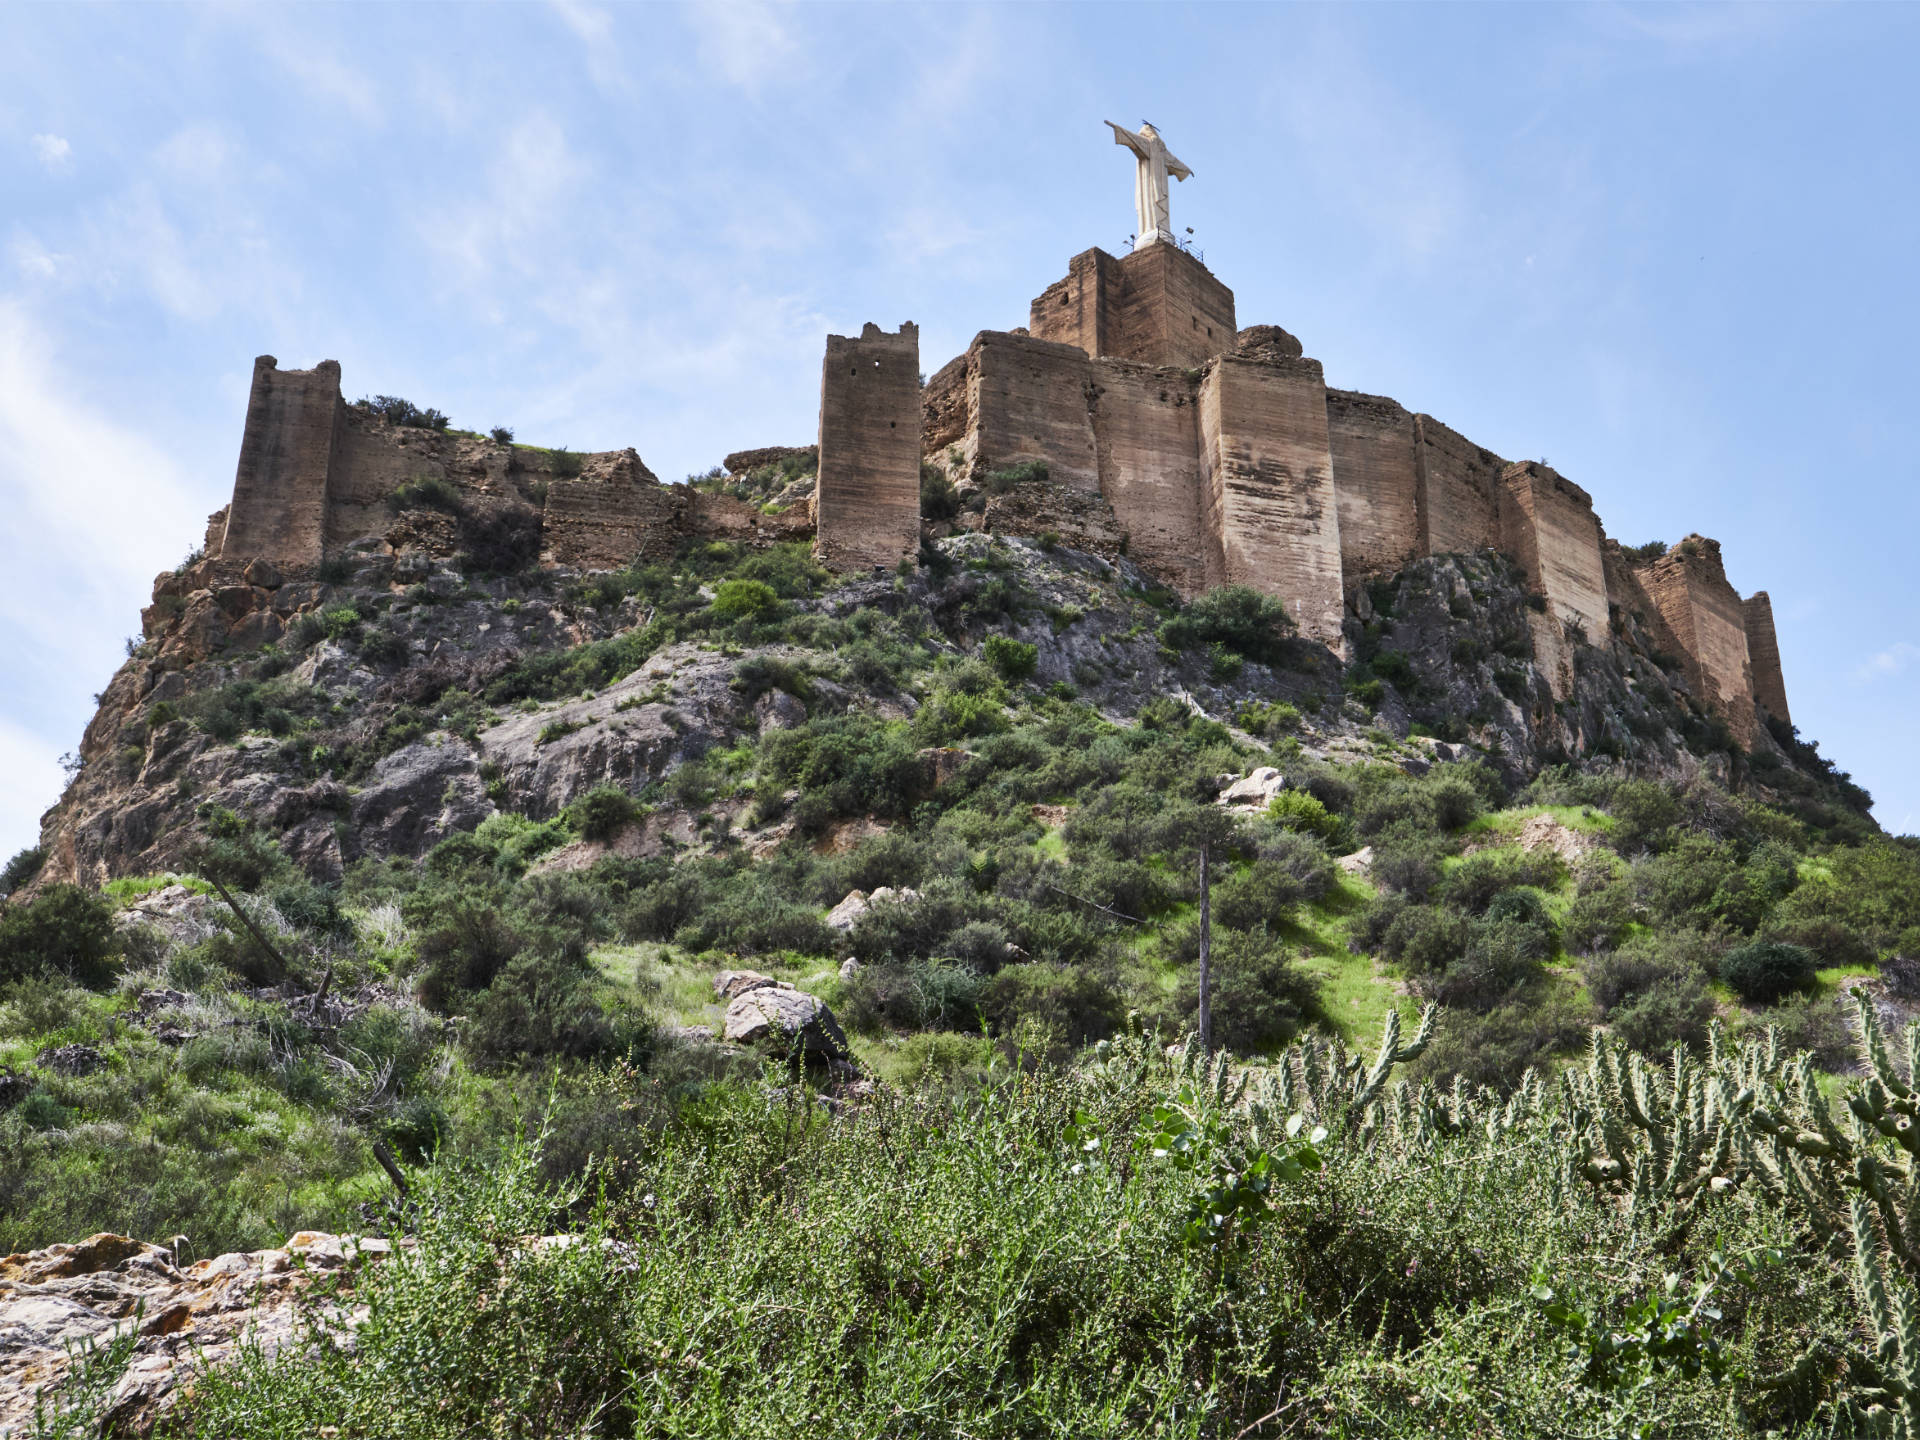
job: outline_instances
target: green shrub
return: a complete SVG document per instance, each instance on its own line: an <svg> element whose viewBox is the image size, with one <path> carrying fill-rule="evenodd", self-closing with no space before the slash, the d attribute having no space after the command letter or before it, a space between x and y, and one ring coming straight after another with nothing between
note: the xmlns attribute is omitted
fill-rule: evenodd
<svg viewBox="0 0 1920 1440"><path fill-rule="evenodd" d="M1698 973L1688 972L1664 977L1615 1006L1607 1015L1611 1030L1633 1048L1649 1056L1662 1056L1678 1043L1695 1050L1704 1045L1717 1007L1703 978Z"/></svg>
<svg viewBox="0 0 1920 1440"><path fill-rule="evenodd" d="M326 611L321 618L327 638L337 641L348 641L357 636L363 623L361 614L352 606L340 606Z"/></svg>
<svg viewBox="0 0 1920 1440"><path fill-rule="evenodd" d="M514 440L514 432L512 428L504 426L494 426L489 431L489 437L496 443L504 445L511 445Z"/></svg>
<svg viewBox="0 0 1920 1440"><path fill-rule="evenodd" d="M640 817L641 808L627 791L611 784L594 788L573 802L567 809L567 818L573 829L585 839L596 841L608 841Z"/></svg>
<svg viewBox="0 0 1920 1440"><path fill-rule="evenodd" d="M717 618L723 620L762 620L774 617L781 609L780 599L772 587L761 581L735 578L721 582L716 588L710 611Z"/></svg>
<svg viewBox="0 0 1920 1440"><path fill-rule="evenodd" d="M1615 822L1608 837L1620 853L1631 856L1645 850L1662 848L1672 827L1680 818L1680 807L1668 787L1651 781L1628 780L1616 785L1605 806Z"/></svg>
<svg viewBox="0 0 1920 1440"><path fill-rule="evenodd" d="M1029 460L989 471L980 479L980 488L988 495L1003 495L1020 486L1031 483L1046 483L1049 478L1049 467L1045 461Z"/></svg>
<svg viewBox="0 0 1920 1440"><path fill-rule="evenodd" d="M36 845L22 848L11 857L0 874L0 898L4 898L31 881L38 873L44 864L46 853L42 847Z"/></svg>
<svg viewBox="0 0 1920 1440"><path fill-rule="evenodd" d="M983 656L1001 679L1011 683L1023 682L1032 675L1037 665L1038 654L1037 645L1022 642L1000 634L988 635L982 645Z"/></svg>
<svg viewBox="0 0 1920 1440"><path fill-rule="evenodd" d="M1729 951L1720 962L1720 976L1749 1004L1769 1004L1795 991L1811 987L1818 967L1814 955L1802 946L1776 941L1755 941Z"/></svg>
<svg viewBox="0 0 1920 1440"><path fill-rule="evenodd" d="M465 510L466 502L460 491L450 482L439 476L426 476L409 480L396 487L389 496L389 503L395 511L421 508L432 509L458 516Z"/></svg>
<svg viewBox="0 0 1920 1440"><path fill-rule="evenodd" d="M466 1021L461 1030L461 1042L482 1064L501 1065L534 1058L559 1057L585 1058L614 1052L626 1038L597 1002L594 992L594 973L589 962L550 953L530 952L510 958L468 1004Z"/></svg>
<svg viewBox="0 0 1920 1440"><path fill-rule="evenodd" d="M924 520L938 522L952 519L959 513L961 497L951 478L942 467L923 462L920 471L920 513Z"/></svg>
<svg viewBox="0 0 1920 1440"><path fill-rule="evenodd" d="M370 398L364 397L355 404L396 426L445 431L450 425L449 417L430 407L424 409L401 397L386 395L377 395Z"/></svg>
<svg viewBox="0 0 1920 1440"><path fill-rule="evenodd" d="M1280 601L1247 587L1235 585L1216 588L1199 597L1160 627L1160 639L1174 650L1203 650L1215 644L1248 660L1274 664L1285 656L1284 642L1294 631L1293 623Z"/></svg>
<svg viewBox="0 0 1920 1440"><path fill-rule="evenodd" d="M1269 803L1266 814L1277 826L1314 835L1325 841L1334 839L1341 831L1340 819L1329 812L1321 800L1309 793L1298 790L1281 790Z"/></svg>
<svg viewBox="0 0 1920 1440"><path fill-rule="evenodd" d="M63 976L87 988L102 989L111 983L115 973L113 961L120 949L111 906L98 896L69 883L50 884L30 902L9 904L0 909L0 984L32 977Z"/></svg>

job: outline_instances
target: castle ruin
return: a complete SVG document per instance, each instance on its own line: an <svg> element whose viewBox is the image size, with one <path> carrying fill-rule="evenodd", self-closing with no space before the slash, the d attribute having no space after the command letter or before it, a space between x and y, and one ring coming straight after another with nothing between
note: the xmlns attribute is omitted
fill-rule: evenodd
<svg viewBox="0 0 1920 1440"><path fill-rule="evenodd" d="M1164 236L1121 258L1090 248L1031 302L1025 328L984 332L922 385L917 326L827 338L822 370L817 478L811 500L779 512L688 485L663 485L632 450L579 455L394 424L342 399L338 364L282 371L271 356L256 362L231 506L209 524L208 567L232 575L254 559L299 571L347 547L433 545L432 517L395 520L394 496L429 481L536 518L544 561L590 571L666 556L690 537L764 544L809 538L824 565L846 572L895 569L920 552L922 468L933 467L980 499L960 522L991 533L1043 536L1114 559L1124 555L1185 598L1235 583L1280 599L1304 636L1340 650L1362 586L1421 557L1495 547L1514 559L1534 596L1533 648L1559 699L1571 694L1576 647L1605 638L1619 613L1636 615L1684 665L1691 688L1747 744L1759 712L1790 718L1768 593L1741 598L1726 579L1718 543L1695 534L1654 559L1608 541L1588 492L1541 462L1511 462L1388 398L1327 387L1321 365L1279 326L1238 327L1233 293L1191 252Z"/></svg>

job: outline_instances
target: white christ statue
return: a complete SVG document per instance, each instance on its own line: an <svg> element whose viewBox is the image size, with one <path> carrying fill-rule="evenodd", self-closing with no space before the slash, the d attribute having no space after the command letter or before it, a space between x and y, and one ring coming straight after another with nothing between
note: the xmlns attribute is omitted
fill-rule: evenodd
<svg viewBox="0 0 1920 1440"><path fill-rule="evenodd" d="M1114 133L1115 143L1128 147L1137 159L1136 186L1136 205L1139 229L1136 247L1175 239L1170 224L1169 176L1182 180L1191 177L1191 169L1172 155L1151 122L1144 122L1139 132L1132 132L1112 122L1106 122Z"/></svg>

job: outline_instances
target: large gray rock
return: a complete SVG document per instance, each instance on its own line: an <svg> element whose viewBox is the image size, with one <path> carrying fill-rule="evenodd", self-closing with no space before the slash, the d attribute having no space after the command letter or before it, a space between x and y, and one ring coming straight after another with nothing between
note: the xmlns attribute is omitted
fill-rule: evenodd
<svg viewBox="0 0 1920 1440"><path fill-rule="evenodd" d="M802 1055L809 1059L845 1060L850 1054L844 1033L827 1005L814 995L778 985L752 989L733 998L725 1014L723 1038L729 1042L758 1046L782 1054L790 1054L797 1043Z"/></svg>
<svg viewBox="0 0 1920 1440"><path fill-rule="evenodd" d="M1275 767L1259 767L1246 776L1233 780L1218 797L1218 804L1232 809L1263 810L1285 786L1284 775Z"/></svg>
<svg viewBox="0 0 1920 1440"><path fill-rule="evenodd" d="M373 783L352 799L352 820L362 847L375 854L417 854L451 834L472 829L495 812L480 776L478 758L468 744L444 732L437 732L382 759L375 766Z"/></svg>

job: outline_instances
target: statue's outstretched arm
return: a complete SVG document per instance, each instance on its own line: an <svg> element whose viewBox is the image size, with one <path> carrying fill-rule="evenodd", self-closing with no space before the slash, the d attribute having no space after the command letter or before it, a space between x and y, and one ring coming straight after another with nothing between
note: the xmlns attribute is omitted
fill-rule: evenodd
<svg viewBox="0 0 1920 1440"><path fill-rule="evenodd" d="M1166 157L1167 171L1170 177L1180 180L1184 180L1192 176L1192 170L1169 152Z"/></svg>
<svg viewBox="0 0 1920 1440"><path fill-rule="evenodd" d="M1132 132L1112 122L1102 122L1108 124L1114 133L1115 143L1126 146L1141 158L1146 158L1147 152L1138 137Z"/></svg>

